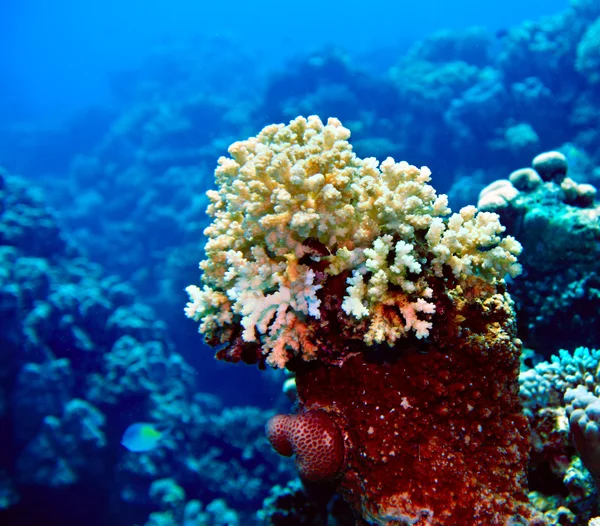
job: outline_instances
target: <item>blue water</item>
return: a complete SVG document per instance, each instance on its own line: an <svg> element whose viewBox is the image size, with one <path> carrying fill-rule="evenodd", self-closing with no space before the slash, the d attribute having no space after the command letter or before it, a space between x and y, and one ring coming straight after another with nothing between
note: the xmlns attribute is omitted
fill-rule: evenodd
<svg viewBox="0 0 600 526"><path fill-rule="evenodd" d="M401 160L431 168L435 190L447 193L453 210L476 203L485 186L527 166L541 152L557 150L564 154L573 183L546 176L536 191L522 183L518 199L492 202L507 230L523 244L523 275L508 283L515 302L518 336L525 343L524 371L563 349L600 348L600 293L598 204L592 189L600 184L600 10L592 0L475 1L305 0L301 2L208 2L185 0L4 0L0 6L0 525L174 526L323 525L314 491L299 482L293 460L276 455L264 436L264 423L273 415L298 409L284 371L219 361L183 311L188 300L184 287L200 281L198 262L204 258L205 229L209 224L207 190L215 188L214 169L231 143L257 135L264 126L304 116L337 117L351 132L351 142L358 157ZM553 507L559 494L579 525L587 524L597 495L590 475L582 467L574 483L547 459L531 468L532 487ZM561 354L565 371L575 359L599 384L598 352L579 350L576 358ZM138 422L157 434L134 437L138 452L122 447L122 432ZM329 524L354 524L347 507L339 503L329 506ZM296 507L277 515L271 498L285 487ZM563 428L562 445L576 464L577 448ZM529 408L538 392L527 383L525 404Z"/></svg>
<svg viewBox="0 0 600 526"><path fill-rule="evenodd" d="M60 119L85 106L110 100L109 77L113 72L140 64L153 52L163 47L195 39L229 37L233 48L251 56L255 67L278 68L287 57L328 46L337 46L350 53L384 49L398 44L404 46L434 31L446 28L459 29L479 24L493 30L510 27L524 20L554 13L568 5L566 0L534 0L526 2L484 2L473 0L459 0L452 2L429 0L418 3L356 0L324 2L317 0L307 0L297 7L268 0L249 2L206 2L187 0L108 0L96 2L24 0L19 2L5 2L0 9L0 39L4 97L0 104L1 119Z"/></svg>

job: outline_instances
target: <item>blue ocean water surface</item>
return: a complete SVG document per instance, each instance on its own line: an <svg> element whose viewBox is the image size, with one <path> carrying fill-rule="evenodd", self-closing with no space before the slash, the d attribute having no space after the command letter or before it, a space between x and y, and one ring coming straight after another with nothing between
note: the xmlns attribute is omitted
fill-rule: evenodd
<svg viewBox="0 0 600 526"><path fill-rule="evenodd" d="M507 231L521 243L523 273L507 284L516 310L516 333L523 344L521 390L525 414L533 424L544 407L558 411L563 427L552 436L555 457L548 459L551 438L531 454L528 497L549 523L587 525L598 497L600 435L585 443L571 440L565 422L580 402L593 421L598 398L600 333L599 210L595 193L600 178L600 6L596 0L408 1L207 2L187 0L5 1L0 5L0 464L0 525L166 526L355 524L353 514L343 500L300 480L293 460L276 454L265 437L264 425L272 415L297 411L293 372L217 361L211 349L184 313L187 286L199 282L209 217L206 191L215 188L214 170L231 143L257 135L263 127L303 116L336 117L350 130L352 147L359 157L392 158L431 168L434 189L447 194L453 211L470 204L498 214ZM135 448L122 447L123 432L143 422ZM584 384L589 391L570 404L563 401L566 390ZM489 239L476 247L483 254L496 248ZM531 163L542 152L554 152L547 158Z"/></svg>
<svg viewBox="0 0 600 526"><path fill-rule="evenodd" d="M474 25L482 25L493 31L510 27L524 20L552 14L567 6L567 0L516 2L478 2L474 0L461 0L456 2L424 1L416 5L404 2L349 0L345 2L308 0L299 5L279 4L272 0L260 0L253 2L210 2L187 0L108 0L97 2L25 0L19 2L7 2L2 6L1 29L3 88L6 92L0 107L4 118L27 116L37 121L47 118L63 118L78 108L110 100L108 76L118 70L134 67L161 48L201 39L230 38L231 52L250 57L254 68L280 68L286 58L328 46L336 46L349 53L387 50L385 61L390 61L399 52L389 48L400 44L400 51L418 39L440 29L461 29ZM212 66L210 56L202 56L204 65ZM218 61L219 49L212 49L213 60Z"/></svg>

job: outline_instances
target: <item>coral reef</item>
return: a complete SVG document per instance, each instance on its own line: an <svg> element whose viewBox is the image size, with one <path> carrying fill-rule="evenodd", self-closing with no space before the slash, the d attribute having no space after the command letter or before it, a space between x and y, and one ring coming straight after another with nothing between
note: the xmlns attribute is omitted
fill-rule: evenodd
<svg viewBox="0 0 600 526"><path fill-rule="evenodd" d="M520 392L525 412L530 422L532 432L531 441L532 448L529 466L530 497L533 504L545 514L549 524L561 524L578 525L593 517L598 497L593 476L597 476L597 460L592 453L597 446L597 435L593 434L594 423L590 428L591 433L582 436L578 426L587 424L586 407L590 406L589 420L594 421L594 407L600 384L600 350L579 347L572 353L562 349L547 362L542 362L520 374ZM595 471L591 475L586 467ZM575 445L579 451L580 461ZM569 426L569 415L572 420Z"/></svg>
<svg viewBox="0 0 600 526"><path fill-rule="evenodd" d="M596 490L600 493L600 430L598 425L600 421L600 398L588 392L586 388L580 385L575 389L570 389L565 393L564 400L567 405L566 410L570 425L570 432L580 457L584 465L592 475L596 484Z"/></svg>
<svg viewBox="0 0 600 526"><path fill-rule="evenodd" d="M296 452L300 470L307 478L335 480L335 486L362 520L374 524L508 523L516 517L528 524L543 524L528 503L524 483L528 444L528 424L520 410L517 379L521 343L515 337L514 312L502 278L521 271L515 259L521 248L514 238L500 236L503 230L496 215L467 207L450 216L446 196L437 196L429 183L429 170L387 160L358 159L348 142L349 132L334 118L325 125L316 117L298 118L287 125L268 126L255 138L233 144L229 150L232 158L221 158L216 173L218 191L210 191L212 224L207 230L206 259L201 262L203 287L190 286L186 315L199 321L209 343L224 346L216 356L229 361L262 362L295 370L300 412L294 416L279 416L268 425L274 447L286 456Z"/></svg>
<svg viewBox="0 0 600 526"><path fill-rule="evenodd" d="M594 345L600 339L600 277L597 264L600 250L600 204L595 201L596 189L592 185L577 183L568 176L568 160L561 152L546 152L535 157L530 168L519 169L511 173L508 179L496 181L481 191L478 208L499 213L507 232L516 237L524 248L520 261L525 272L514 281L511 290L518 314L519 335L527 347L534 348L547 357L561 348L570 348L575 333L578 345Z"/></svg>
<svg viewBox="0 0 600 526"><path fill-rule="evenodd" d="M174 349L161 322L151 308L137 302L134 289L87 260L73 241L64 235L33 185L0 171L0 399L8 402L0 412L0 521L4 524L42 524L51 516L66 524L105 524L116 514L115 524L129 525L148 519L149 524L238 524L253 516L271 486L290 479L293 466L272 451L264 435L264 423L273 413L254 407L225 407L217 397L197 393L196 373ZM119 445L121 432L135 420L158 422L171 428L160 448L143 454L130 453ZM158 488L156 481L169 477L192 498L185 506L186 512L169 519L171 513L148 496ZM227 505L235 505L237 511L228 510Z"/></svg>
<svg viewBox="0 0 600 526"><path fill-rule="evenodd" d="M216 499L205 506L197 499L187 500L185 490L170 478L156 479L149 488L149 497L161 511L152 512L144 526L239 526L241 522L239 517L235 510L231 509L223 499Z"/></svg>
<svg viewBox="0 0 600 526"><path fill-rule="evenodd" d="M596 448L600 283L598 274L600 151L600 3L596 0L571 0L564 12L492 33L483 28L443 31L361 56L338 49L316 50L288 61L281 70L262 76L265 63L244 53L225 36L200 38L191 49L167 42L145 65L113 76L114 106L85 109L57 127L0 121L0 162L28 175L26 180L0 173L0 524L24 525L56 523L93 526L269 524L344 525L406 521L416 523L537 523L526 499L553 525L597 524ZM122 430L137 420L160 423L172 428L159 448L139 456L118 445ZM192 324L181 316L182 289L205 273L188 307L222 360L258 363L260 371L204 360ZM207 195L215 160L234 139L257 135L235 145L217 169L218 188ZM344 123L314 119L259 130L270 122L287 122L298 114L337 115ZM294 461L273 452L262 427L272 417L269 438L277 452L294 457L303 481L295 480ZM515 395L521 340L526 351L521 357L520 393L525 419ZM291 411L287 399L276 392L283 381L296 414L272 415ZM212 219L205 255L198 242ZM202 271L189 264L192 252L204 261ZM435 187L450 197L435 194L426 164L435 175ZM385 160L389 156L408 159L417 166Z"/></svg>
<svg viewBox="0 0 600 526"><path fill-rule="evenodd" d="M218 62L237 71L236 81L225 81L205 63L200 76L194 67L208 52L206 42L197 50L166 49L143 70L124 72L113 84L122 103L117 112L87 112L60 131L58 138L38 137L45 149L28 151L9 141L19 133L7 133L6 146L0 141L0 155L11 160L17 150L32 175L43 176L47 192L61 219L93 260L136 286L144 303L161 307L177 345L186 345L191 335L176 316L180 288L197 278L197 272L183 263L206 224L204 191L209 182L213 159L222 154L234 135L252 135L266 123L287 120L298 114L338 115L353 132L355 149L362 157L408 157L416 164L427 164L439 177L436 187L445 191L453 181L462 188L478 172L486 175L473 184L484 184L527 162L536 152L574 142L583 157L600 166L600 143L596 129L600 99L584 63L593 64L593 36L599 9L575 0L568 9L551 17L521 24L498 37L481 28L432 34L418 41L405 54L395 49L391 68L375 72L357 59L339 51L325 50L292 60L283 71L264 78L265 87L239 99L239 75L248 76L248 66L226 41L215 50ZM85 137L85 142L64 153L66 137ZM48 159L66 158L62 167L48 166Z"/></svg>

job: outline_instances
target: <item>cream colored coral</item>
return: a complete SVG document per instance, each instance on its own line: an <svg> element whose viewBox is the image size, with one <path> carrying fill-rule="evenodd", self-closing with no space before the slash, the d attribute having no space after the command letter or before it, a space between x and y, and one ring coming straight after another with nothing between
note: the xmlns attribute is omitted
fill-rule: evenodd
<svg viewBox="0 0 600 526"><path fill-rule="evenodd" d="M218 190L208 192L213 222L207 229L206 259L201 262L203 288L187 287L190 298L185 314L201 322L199 329L213 341L230 341L239 326L244 342L259 342L270 364L282 367L293 353L312 360L318 352L310 340L311 326L321 318L321 294L327 294L327 279L346 271L349 275L342 307L349 320L368 320L365 342L392 342L411 331L419 338L427 337L432 327L435 303L429 281L442 277L444 266L452 270L457 279L472 275L488 280L500 279L507 273L513 275L520 271L515 258L521 248L513 238L500 239L501 228L496 214L480 213L470 206L446 219L450 212L446 195L438 195L429 184L431 171L388 158L380 164L375 158L358 159L347 140L351 133L336 119L329 119L325 126L317 116L295 119L288 125L269 125L256 137L235 143L229 148L230 158L222 157L215 173ZM317 276L310 265L319 263L326 273ZM320 254L308 248L316 243L321 247Z"/></svg>
<svg viewBox="0 0 600 526"><path fill-rule="evenodd" d="M480 191L477 205L479 209L486 211L492 212L503 209L508 207L511 202L519 195L519 191L510 180L502 179L493 182ZM533 170L529 170L534 173L541 182L541 178Z"/></svg>
<svg viewBox="0 0 600 526"><path fill-rule="evenodd" d="M579 184L570 178L566 176L560 184L565 196L565 202L582 207L593 207L596 199L597 190L593 185L587 184Z"/></svg>
<svg viewBox="0 0 600 526"><path fill-rule="evenodd" d="M498 214L488 212L478 212L475 206L467 206L462 208L458 214L453 214L446 223L442 223L439 219L433 222L427 233L426 238L432 252L435 256L431 263L435 273L440 277L444 264L449 266L457 278L465 277L474 274L479 275L488 280L495 278L502 278L507 274L513 277L521 273L521 266L516 260L522 249L519 242L511 236L499 237L505 229L500 223Z"/></svg>
<svg viewBox="0 0 600 526"><path fill-rule="evenodd" d="M433 314L436 306L423 300L431 297L432 291L426 280L419 276L423 267L418 261L413 245L401 240L394 244L390 234L376 238L371 247L363 250L363 261L353 273L352 277L348 279L349 286L347 290L348 294L342 304L342 308L346 313L359 319L374 313L378 305L396 305L403 318L395 320L393 328L380 316L375 317L365 338L366 343L381 343L385 341L392 343L412 329L418 338L427 336L432 325L429 321L418 319L417 312ZM394 294L388 293L389 285L394 285L402 289ZM389 266L388 261L390 254L394 255L393 263ZM363 276L368 274L370 278L365 282Z"/></svg>

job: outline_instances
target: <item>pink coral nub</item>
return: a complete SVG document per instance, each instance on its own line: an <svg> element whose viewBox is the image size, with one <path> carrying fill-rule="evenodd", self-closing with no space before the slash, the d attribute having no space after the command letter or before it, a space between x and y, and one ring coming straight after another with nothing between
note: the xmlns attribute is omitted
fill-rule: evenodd
<svg viewBox="0 0 600 526"><path fill-rule="evenodd" d="M271 418L268 422L266 428L268 440L276 451L283 456L296 455L296 462L300 475L304 478L311 481L330 480L339 474L344 456L344 447L342 435L332 417L322 410L310 410L294 415L278 415Z"/></svg>

